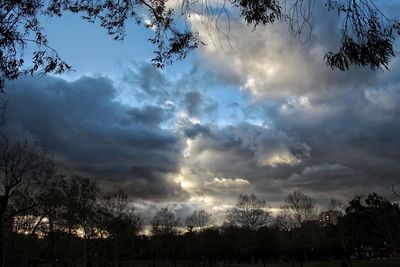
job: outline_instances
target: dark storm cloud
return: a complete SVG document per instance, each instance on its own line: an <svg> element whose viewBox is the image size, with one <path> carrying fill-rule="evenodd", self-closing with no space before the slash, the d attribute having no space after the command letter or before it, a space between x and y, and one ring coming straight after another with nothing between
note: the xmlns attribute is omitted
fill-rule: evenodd
<svg viewBox="0 0 400 267"><path fill-rule="evenodd" d="M347 109L341 106L334 112L327 112L329 116L317 109L313 110L312 104L306 111L299 109L290 114L274 115L275 127L267 128L245 123L223 127L208 126L207 131L201 130L202 134L194 135L190 158L185 159L185 165L193 171L200 181L202 192L226 201L236 198L238 194L255 192L259 196L265 198L274 206L278 206L289 192L300 189L314 196L323 204L333 197L346 200L357 194L367 193L376 191L391 198L391 194L386 188L399 182L400 172L400 134L399 108L389 114L389 118L374 108L368 111L369 117L355 111L372 104L363 101L356 105L347 102ZM221 185L233 186L235 180L249 182L246 186L234 187L225 187ZM314 112L319 115L310 120L304 112ZM339 101L329 103L339 105ZM371 117L371 113L375 115L375 119Z"/></svg>
<svg viewBox="0 0 400 267"><path fill-rule="evenodd" d="M285 179L294 172L304 159L309 157L310 149L307 144L281 131L247 123L220 127L209 125L205 131L203 126L202 134L193 136L190 152L190 157L185 158L185 166L193 171L192 181L199 185L202 192L215 197L230 200L235 199L241 193L247 193L256 192L270 201L279 201L283 198L281 191L284 190L282 181L273 185L274 180Z"/></svg>
<svg viewBox="0 0 400 267"><path fill-rule="evenodd" d="M171 82L165 77L161 71L150 64L146 63L137 63L135 62L133 66L129 68L125 69L122 79L123 81L129 88L130 93L134 91L137 99L140 101L144 101L150 97L153 102L164 103L165 100L168 100L173 93L171 87Z"/></svg>
<svg viewBox="0 0 400 267"><path fill-rule="evenodd" d="M200 112L201 105L202 105L204 100L203 99L202 95L200 93L191 91L185 94L185 98L184 100L186 107L186 108L190 116L198 116L198 115Z"/></svg>
<svg viewBox="0 0 400 267"><path fill-rule="evenodd" d="M185 219L192 214L194 210L202 209L197 205L192 203L184 202L177 202L166 204L168 203L157 203L146 201L140 201L135 204L136 210L141 216L145 225L150 225L153 218L157 211L161 209L166 207L175 214L175 218L179 221L180 225L185 225Z"/></svg>
<svg viewBox="0 0 400 267"><path fill-rule="evenodd" d="M157 126L168 119L168 112L165 110L157 106L146 106L142 108L132 108L127 112L129 117L121 121L124 123L131 124L136 124L138 123L151 126Z"/></svg>
<svg viewBox="0 0 400 267"><path fill-rule="evenodd" d="M275 122L278 127L286 131L295 132L297 136L311 147L311 156L304 162L310 166L327 163L340 164L354 170L355 173L345 173L348 179L340 182L329 178L329 172L313 178L315 182L308 185L317 190L332 190L353 187L357 190L367 190L370 185L379 185L383 187L399 182L400 168L400 122L399 118L400 108L393 103L398 103L400 92L399 84L394 83L389 87L384 88L377 86L372 88L366 87L344 92L331 93L327 98L319 95L314 103L311 97L308 107L293 107L289 110L276 112Z"/></svg>
<svg viewBox="0 0 400 267"><path fill-rule="evenodd" d="M206 124L205 126L200 124L201 123L186 123L186 124L183 129L183 131L186 137L191 138L191 139L194 138L199 135L203 134L207 135L210 134L210 129Z"/></svg>
<svg viewBox="0 0 400 267"><path fill-rule="evenodd" d="M338 50L340 37L337 13L329 12L324 5L314 5L315 25L310 40L303 45L289 38L286 25L275 25L252 33L241 21L231 21L230 43L234 50L224 52L208 45L202 51L204 71L211 76L218 77L221 85L235 86L251 93L253 101L240 106L246 125L240 122L229 127L218 127L210 126L212 135L196 135L196 149L201 157L192 160L192 164L200 170L211 170L214 176L233 178L238 177L248 180L256 192L273 201L282 200L289 191L299 188L322 199L331 197L348 198L356 194L374 191L390 196L390 192L384 187L400 183L400 86L400 63L397 57L390 63L390 71L372 71L368 68L352 69L348 72L332 71L323 61L324 53ZM207 39L206 28L200 35Z"/></svg>
<svg viewBox="0 0 400 267"><path fill-rule="evenodd" d="M42 141L53 155L59 166L72 173L78 173L94 177L114 187L121 187L133 196L151 198L179 197L182 193L176 184L168 180L167 176L176 172L179 167L179 160L181 153L181 143L178 136L170 131L164 129L159 125L169 120L168 111L156 106L130 107L115 101L116 91L111 81L102 77L84 77L72 82L54 78L32 79L22 79L8 84L6 91L9 96L9 101L6 119L6 129L9 135L19 139L24 138Z"/></svg>
<svg viewBox="0 0 400 267"><path fill-rule="evenodd" d="M285 166L279 166L279 171L272 172L265 172L266 176L275 178L273 182L266 180L258 180L259 188L263 188L264 192L274 192L274 185L288 191L299 188L308 192L322 200L332 197L347 199L356 194L367 193L374 191L392 198L393 196L387 188L394 184L399 184L400 170L400 107L396 104L400 99L400 84L395 74L382 74L381 78L366 85L362 83L354 89L350 86L325 93L321 93L317 90L305 97L292 97L274 106L269 105L264 116L272 117L275 128L295 137L310 148L309 156L302 158L301 162L289 169ZM400 73L396 66L391 71Z"/></svg>
<svg viewBox="0 0 400 267"><path fill-rule="evenodd" d="M184 73L181 73L176 79L172 79L163 72L148 63L138 63L134 62L133 65L127 68L122 76L122 89L118 88L122 96L126 96L130 99L132 103L162 106L169 109L170 112L183 111L190 117L216 119L218 108L218 103L209 97L206 92L211 85L215 85L216 81L210 81L204 78L205 73L196 69L191 69Z"/></svg>
<svg viewBox="0 0 400 267"><path fill-rule="evenodd" d="M190 117L198 117L202 115L209 116L210 116L217 111L218 107L217 103L206 97L199 92L197 91L189 91L184 94L183 105L183 106L187 112Z"/></svg>
<svg viewBox="0 0 400 267"><path fill-rule="evenodd" d="M188 203L169 203L181 218L196 208L206 207L224 214L227 205L233 204L240 193L254 192L277 208L288 193L296 189L301 189L322 201L332 197L346 199L360 193L378 192L387 194L385 187L400 182L400 64L397 58L392 61L389 71L372 71L366 68L353 69L348 72L331 71L323 61L323 53L337 49L339 39L336 14L330 13L323 6L315 14L316 22L312 37L306 44L292 43L284 25L252 31L241 22L232 21L230 40L233 49L219 49L211 45L202 47L201 53L194 66L172 78L149 64L136 64L125 71L118 93L110 80L101 77L93 78L84 77L74 82L51 78L41 79L22 79L9 85L6 90L10 96L7 124L8 131L18 138L39 139L45 143L63 168L99 178L104 186L119 187L134 196L147 198L138 208L149 218L165 203L160 200L189 200ZM227 94L227 102L218 106L215 98L220 96L215 90L233 87L243 98L239 100ZM132 96L132 106L123 105L114 99ZM171 176L182 176L181 185L172 181ZM232 119L226 107L233 111Z"/></svg>
<svg viewBox="0 0 400 267"><path fill-rule="evenodd" d="M311 194L323 202L332 197L340 198L345 200L355 195L375 191L393 198L387 187L400 182L400 108L397 104L400 100L400 83L394 78L384 83L377 82L354 89L340 90L324 94L317 91L307 97L291 97L280 102L276 100L275 105L266 104L264 117L272 118L272 125L263 127L248 123L244 123L223 127L208 126L207 134L195 135L194 154L199 154L190 163L193 169L206 170L210 173L208 181L213 177L244 178L252 184L252 190L273 203L281 202L286 194L296 189L301 189ZM258 102L254 109L264 106L264 102Z"/></svg>

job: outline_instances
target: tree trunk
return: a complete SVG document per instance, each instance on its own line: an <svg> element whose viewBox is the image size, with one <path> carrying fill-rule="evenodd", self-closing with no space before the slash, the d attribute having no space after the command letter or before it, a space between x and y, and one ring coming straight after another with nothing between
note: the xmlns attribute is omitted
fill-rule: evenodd
<svg viewBox="0 0 400 267"><path fill-rule="evenodd" d="M87 237L86 230L83 231L85 231L84 236L84 266L88 267L87 266L88 263L87 258Z"/></svg>
<svg viewBox="0 0 400 267"><path fill-rule="evenodd" d="M49 241L51 245L51 259L52 267L55 267L56 265L56 257L55 244L54 227L54 223L53 216L49 216Z"/></svg>
<svg viewBox="0 0 400 267"><path fill-rule="evenodd" d="M4 240L4 223L2 218L0 218L0 266L3 267L5 266L5 257Z"/></svg>
<svg viewBox="0 0 400 267"><path fill-rule="evenodd" d="M307 262L308 262L308 254L306 249L304 247L303 249L304 261Z"/></svg>
<svg viewBox="0 0 400 267"><path fill-rule="evenodd" d="M65 254L66 266L69 267L70 267L71 263L70 265L70 246L72 234L72 227L69 223L68 228L68 237L66 241Z"/></svg>
<svg viewBox="0 0 400 267"><path fill-rule="evenodd" d="M153 261L152 264L153 262L152 266L155 267L156 267L156 252L154 249L153 254Z"/></svg>
<svg viewBox="0 0 400 267"><path fill-rule="evenodd" d="M5 235L4 231L5 223L6 218L5 217L8 204L8 200L9 196L8 191L7 189L5 193L3 196L0 196L0 205L1 203L0 210L0 267L4 267L5 265L6 260L5 249Z"/></svg>
<svg viewBox="0 0 400 267"><path fill-rule="evenodd" d="M385 225L387 229L388 233L392 248L392 253L395 254L396 250L396 246L395 246L391 230L389 225L386 223Z"/></svg>
<svg viewBox="0 0 400 267"><path fill-rule="evenodd" d="M117 259L117 255L115 242L112 242L113 250L113 259L114 263L113 266L116 267L118 266Z"/></svg>
<svg viewBox="0 0 400 267"><path fill-rule="evenodd" d="M342 228L340 228L341 235L341 239L343 252L343 256L346 257L347 252L346 251L346 246L344 236L344 232Z"/></svg>

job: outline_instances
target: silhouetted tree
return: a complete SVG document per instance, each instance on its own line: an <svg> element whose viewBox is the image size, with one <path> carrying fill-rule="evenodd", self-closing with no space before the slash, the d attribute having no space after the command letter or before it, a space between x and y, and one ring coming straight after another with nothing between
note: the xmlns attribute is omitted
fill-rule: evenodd
<svg viewBox="0 0 400 267"><path fill-rule="evenodd" d="M265 26L279 20L288 22L290 31L293 36L309 36L313 26L313 0L253 0L249 1L223 0L221 5L205 0L196 1L186 0L180 0L180 10L176 10L168 4L166 0L155 1L149 0L131 0L121 1L103 0L99 1L87 0L74 1L70 0L36 0L32 1L24 0L15 0L0 2L0 88L4 87L4 81L18 78L22 74L34 74L61 73L71 68L49 44L46 34L40 23L40 16L58 17L67 12L79 14L85 20L89 22L97 22L116 40L123 40L126 33L126 24L131 21L149 28L153 29L153 37L149 39L156 47L155 56L152 61L158 67L162 67L166 64L185 57L190 50L197 48L200 43L197 32L181 23L175 13L181 13L184 20L195 12L201 15L208 26L214 26L222 34L228 34L219 25L221 16L225 15L229 20L231 8L238 9L241 17L250 25L254 27L261 25ZM393 43L396 35L400 28L399 20L387 18L372 0L327 0L320 2L328 6L329 10L335 10L339 15L342 36L339 51L335 53L331 52L327 53L325 57L327 65L344 71L351 66L369 66L373 69L387 67L394 54ZM24 50L30 43L34 49L31 64L24 64Z"/></svg>
<svg viewBox="0 0 400 267"><path fill-rule="evenodd" d="M337 212L344 213L345 211L345 206L342 201L341 201L337 199L332 198L329 203L329 209L335 211L339 211Z"/></svg>
<svg viewBox="0 0 400 267"><path fill-rule="evenodd" d="M0 266L4 266L4 235L5 226L16 216L23 215L28 211L34 208L39 202L39 198L43 192L45 186L53 172L53 165L47 156L46 152L41 146L34 144L33 145L26 142L13 142L3 135L0 142L0 220Z"/></svg>
<svg viewBox="0 0 400 267"><path fill-rule="evenodd" d="M209 264L213 265L212 264L214 259L213 258L215 250L212 242L208 242L208 237L213 234L211 227L214 223L212 216L210 213L202 209L200 210L195 210L191 215L187 217L185 223L188 230L188 236L193 244L188 244L190 251L191 256L190 260L192 263L196 262L196 255L204 262L206 255L209 260Z"/></svg>
<svg viewBox="0 0 400 267"><path fill-rule="evenodd" d="M158 67L162 67L166 63L185 57L188 51L197 47L198 43L197 34L190 31L184 27L178 27L175 22L173 9L169 8L166 1L137 0L117 1L105 1L82 0L78 1L66 0L33 0L17 0L13 1L1 1L0 6L0 88L4 87L4 81L15 79L22 74L31 74L62 73L72 67L61 59L56 50L50 47L45 32L40 23L40 16L59 17L66 12L80 14L83 19L92 22L98 21L101 27L106 29L109 34L116 40L124 40L126 24L131 21L142 24L146 27L154 29L154 34L150 41L157 47L153 61ZM25 64L23 54L26 46L31 44L36 49L32 56L32 64Z"/></svg>
<svg viewBox="0 0 400 267"><path fill-rule="evenodd" d="M206 228L200 233L201 237L202 252L206 258L208 263L209 267L212 267L217 259L218 255L218 250L221 245L221 242L218 242L220 237L218 229L212 228Z"/></svg>
<svg viewBox="0 0 400 267"><path fill-rule="evenodd" d="M342 201L335 199L331 199L329 204L329 208L330 210L340 212L341 215L343 215L345 211L346 208ZM341 242L341 246L343 251L343 258L345 258L347 254L346 242L345 241L344 231L343 224L340 224L340 222L337 226Z"/></svg>
<svg viewBox="0 0 400 267"><path fill-rule="evenodd" d="M175 214L166 207L156 212L154 217L151 222L151 231L154 237L153 240L154 249L153 254L153 267L155 267L155 263L157 255L157 252L165 252L171 262L172 266L176 266L176 243L175 236L178 230L179 222L175 217Z"/></svg>
<svg viewBox="0 0 400 267"><path fill-rule="evenodd" d="M340 222L343 226L345 230L348 243L354 248L360 248L360 246L371 246L376 249L387 247L394 251L397 246L399 241L397 237L400 230L400 209L398 204L392 203L373 192L366 197L357 196L350 201L349 205L346 209L346 215Z"/></svg>
<svg viewBox="0 0 400 267"><path fill-rule="evenodd" d="M256 242L256 249L255 249L257 256L262 262L264 267L266 266L266 262L274 257L276 257L277 251L277 233L278 229L275 227L262 227L257 230L256 236L255 234Z"/></svg>
<svg viewBox="0 0 400 267"><path fill-rule="evenodd" d="M330 52L325 56L327 64L333 68L337 68L341 70L347 70L351 66L370 66L372 69L387 68L390 61L394 56L394 51L393 44L396 34L400 33L400 21L396 19L392 19L383 14L372 0L339 0L341 1L328 0L327 4L330 10L334 10L344 17L341 32L341 45L337 53Z"/></svg>
<svg viewBox="0 0 400 267"><path fill-rule="evenodd" d="M317 218L317 209L315 205L315 201L308 195L298 190L288 195L281 207L281 214L277 217L277 221L279 225L282 229L289 230L301 227L302 224L307 221L316 220Z"/></svg>
<svg viewBox="0 0 400 267"><path fill-rule="evenodd" d="M133 243L135 235L142 229L142 222L140 217L135 212L135 208L132 203L128 200L128 196L122 191L116 192L109 192L103 195L100 200L99 210L100 216L101 214L99 227L105 232L105 236L102 238L107 238L111 243L111 249L113 256L114 267L120 266L121 258L127 251L133 248Z"/></svg>
<svg viewBox="0 0 400 267"><path fill-rule="evenodd" d="M64 204L65 210L62 216L66 231L69 235L69 239L67 241L67 247L65 253L68 254L71 247L70 245L71 239L74 235L80 236L83 240L83 259L86 265L89 259L88 256L88 239L99 236L98 230L99 218L98 208L100 195L100 190L96 182L86 177L78 176L70 176L63 186L63 191L65 202Z"/></svg>
<svg viewBox="0 0 400 267"><path fill-rule="evenodd" d="M246 243L251 252L251 259L254 264L254 246L255 248L254 237L255 231L261 227L266 226L272 222L272 218L268 210L268 206L265 200L261 200L257 198L254 194L249 195L249 196L241 194L237 202L233 208L228 210L226 216L226 221L229 225L236 226L245 230Z"/></svg>
<svg viewBox="0 0 400 267"><path fill-rule="evenodd" d="M273 220L268 210L268 206L265 200L261 200L257 198L254 194L249 195L249 196L241 194L237 202L234 207L228 210L226 216L226 223L253 231L254 231L263 226L265 226Z"/></svg>
<svg viewBox="0 0 400 267"><path fill-rule="evenodd" d="M156 212L156 213L154 217L151 222L151 230L153 235L173 235L177 233L177 228L179 225L179 221L175 218L175 214L166 207Z"/></svg>
<svg viewBox="0 0 400 267"><path fill-rule="evenodd" d="M195 210L190 216L186 218L186 225L190 232L194 229L199 230L203 230L204 228L213 224L212 215L208 212L202 209L200 210Z"/></svg>
<svg viewBox="0 0 400 267"><path fill-rule="evenodd" d="M280 228L289 232L290 242L295 246L294 250L296 251L300 249L297 253L297 257L301 265L303 260L307 260L308 257L306 247L309 242L310 235L308 230L317 218L317 209L315 205L315 201L308 195L298 190L288 195L281 207L281 213L276 220Z"/></svg>
<svg viewBox="0 0 400 267"><path fill-rule="evenodd" d="M35 222L31 230L29 231L30 235L40 236L47 243L39 253L37 259L38 264L48 253L53 267L56 265L56 244L61 236L61 234L65 229L62 222L62 215L65 210L64 207L64 203L65 199L62 190L62 186L65 182L65 176L55 174L50 177L45 185L41 186L41 191L43 192L38 199L38 203L35 208L25 213L22 217L34 218ZM27 233L26 229L24 233Z"/></svg>
<svg viewBox="0 0 400 267"><path fill-rule="evenodd" d="M338 52L327 52L324 58L327 64L333 69L348 70L350 66L369 66L373 69L387 68L390 61L394 56L394 44L395 38L400 32L400 21L396 18L390 18L384 14L373 0L327 0L323 1L305 0L276 0L250 1L224 0L221 6L215 7L215 12L208 0L194 1L182 0L186 11L194 11L206 18L206 22L224 34L229 28L223 31L220 24L221 16L225 15L229 18L229 8L225 7L229 3L240 10L240 14L248 24L254 26L272 24L277 21L288 22L290 34L294 37L298 37L302 43L309 40L315 21L313 11L315 4L324 4L330 11L337 12L341 29L340 46Z"/></svg>
<svg viewBox="0 0 400 267"><path fill-rule="evenodd" d="M274 224L260 227L256 230L226 223L219 227L205 227L202 231L180 232L178 223L173 212L166 208L159 210L153 220L153 235L136 238L136 234L140 226L140 220L134 212L134 207L123 192L104 193L98 188L99 193L93 194L95 182L81 177L65 177L61 175L53 175L41 186L39 200L33 208L13 218L5 227L9 235L7 242L7 266L37 266L41 265L68 266L82 265L84 253L83 249L87 245L87 266L101 264L119 266L124 266L134 259L153 260L153 265L159 260L168 260L168 265L173 267L177 265L178 261L185 262L192 267L199 264L213 266L217 263L229 264L261 260L265 266L267 261L296 259L302 264L305 259L314 260L333 258L342 259L340 229L344 229L347 251L354 253L361 252L361 246L372 248L377 257L389 256L399 244L400 228L400 209L398 204L390 202L374 193L364 197L355 197L346 208L346 214L340 218L337 225L330 224L322 225L316 220L306 219L301 220L300 226L287 229L279 228L279 221ZM81 214L82 210L88 211L91 218L86 218ZM286 198L295 203L300 197ZM81 193L89 191L89 200ZM87 228L87 238L84 237L84 228Z"/></svg>

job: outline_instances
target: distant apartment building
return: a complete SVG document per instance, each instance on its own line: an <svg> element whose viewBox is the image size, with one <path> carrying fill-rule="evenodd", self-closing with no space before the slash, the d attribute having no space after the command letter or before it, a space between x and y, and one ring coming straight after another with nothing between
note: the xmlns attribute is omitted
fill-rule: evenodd
<svg viewBox="0 0 400 267"><path fill-rule="evenodd" d="M329 211L321 212L319 216L319 221L321 225L325 225L329 224L336 225L338 220L338 218L342 217L342 212L333 210L327 210Z"/></svg>

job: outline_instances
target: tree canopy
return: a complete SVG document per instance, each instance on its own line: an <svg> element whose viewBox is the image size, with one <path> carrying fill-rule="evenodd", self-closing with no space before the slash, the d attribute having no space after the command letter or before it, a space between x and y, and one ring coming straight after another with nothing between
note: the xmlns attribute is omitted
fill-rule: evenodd
<svg viewBox="0 0 400 267"><path fill-rule="evenodd" d="M315 205L315 201L308 195L301 191L297 190L288 195L281 207L281 214L277 217L278 224L281 228L285 230L289 230L301 227L304 222L315 220L317 217L317 209Z"/></svg>
<svg viewBox="0 0 400 267"><path fill-rule="evenodd" d="M254 194L248 195L240 194L237 202L232 209L227 210L226 219L227 223L230 225L244 228L251 231L255 231L261 227L268 225L272 220L272 218L269 211L267 210L268 206L265 200L261 200L257 198Z"/></svg>
<svg viewBox="0 0 400 267"><path fill-rule="evenodd" d="M222 4L216 6L209 1L179 0L177 6L167 0L156 1L150 0L126 0L122 1L108 0L14 0L0 2L0 88L4 87L5 81L18 78L22 74L43 74L52 73L59 74L71 69L71 65L63 60L51 46L40 22L42 16L59 17L68 12L78 14L88 22L98 22L101 27L106 29L109 35L116 40L123 40L126 34L126 25L131 22L143 25L153 30L153 36L149 40L155 47L155 55L152 61L155 66L160 67L185 57L189 52L202 44L197 32L190 27L188 23L180 23L180 18L186 20L194 13L201 15L210 26L222 31L219 27L219 20L223 15L230 19L230 14L237 12L249 26L256 27L274 23L278 21L288 23L290 32L293 37L307 37L312 32L313 22L313 9L316 2L325 4L329 10L337 12L341 29L341 43L337 52L327 52L325 59L327 65L334 69L347 70L352 66L369 66L373 69L388 68L389 61L395 56L393 47L396 35L400 32L400 23L398 19L387 17L372 0L326 0L321 2L312 0L224 0ZM28 46L35 47L30 64L25 61L24 50Z"/></svg>

